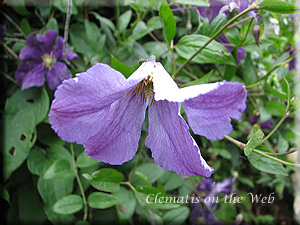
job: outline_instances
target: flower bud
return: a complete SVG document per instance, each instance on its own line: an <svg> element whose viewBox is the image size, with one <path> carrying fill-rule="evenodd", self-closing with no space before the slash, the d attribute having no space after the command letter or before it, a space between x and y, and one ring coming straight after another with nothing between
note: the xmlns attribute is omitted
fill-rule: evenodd
<svg viewBox="0 0 300 225"><path fill-rule="evenodd" d="M256 24L253 28L253 35L255 39L257 45L259 48L259 39L261 31L260 27L257 25Z"/></svg>

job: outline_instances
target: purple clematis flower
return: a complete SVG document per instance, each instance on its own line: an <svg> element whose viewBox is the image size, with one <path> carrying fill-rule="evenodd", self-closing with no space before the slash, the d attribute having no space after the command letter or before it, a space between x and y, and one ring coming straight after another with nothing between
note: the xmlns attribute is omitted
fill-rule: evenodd
<svg viewBox="0 0 300 225"><path fill-rule="evenodd" d="M236 82L220 82L187 87L180 89L161 64L155 61L155 57L151 56L149 60L145 62L127 79L119 72L104 64L99 63L93 66L85 72L78 74L75 78L66 80L57 88L49 115L49 120L53 128L62 139L69 142L76 142L84 145L86 154L99 161L116 165L121 164L133 158L138 148L138 144L141 134L141 127L145 117L145 112L147 108L149 121L148 134L145 144L151 151L155 162L167 171L173 171L186 176L199 175L209 177L213 171L204 160L196 143L190 134L188 126L180 114L180 103L183 103L189 123L193 131L197 134L203 135L212 140L216 140L231 132L230 117L239 120L243 111L246 107L245 101L247 94L243 84Z"/></svg>
<svg viewBox="0 0 300 225"><path fill-rule="evenodd" d="M227 16L229 16L229 12L233 12L238 13L243 11L249 7L249 3L248 0L210 0L209 3L210 3L210 7L199 7L198 9L201 15L204 17L208 18L211 23L219 14L223 13ZM244 59L246 55L246 51L242 47L238 47L237 52L237 63L241 63L239 62ZM217 40L221 43L226 44L231 44L231 43L228 39L223 33L220 38ZM225 46L230 53L234 47L229 46ZM255 15L255 14L252 10L250 13L251 15Z"/></svg>
<svg viewBox="0 0 300 225"><path fill-rule="evenodd" d="M244 11L247 7L248 9L249 4L248 0L209 0L210 7L199 7L198 9L201 15L208 18L210 22L221 13L225 13L227 17L230 14L227 12L234 12L238 13Z"/></svg>
<svg viewBox="0 0 300 225"><path fill-rule="evenodd" d="M35 86L42 86L45 81L45 75L46 75L48 84L51 90L55 90L58 85L64 80L72 77L72 75L68 69L64 61L63 56L63 38L59 36L57 39L57 32L54 30L50 30L44 35L38 34L35 39L34 35L29 35L27 39L27 45L23 48L22 48L19 56L21 63L18 67L15 75L17 83L21 85L22 89L26 89ZM66 58L70 61L76 60L78 57L75 53L71 52L68 45L66 47Z"/></svg>
<svg viewBox="0 0 300 225"><path fill-rule="evenodd" d="M207 179L201 179L201 183L200 184L197 188L197 193L195 193L196 195L201 194L202 198L205 199L207 198L210 201L204 201L203 204L199 203L191 203L191 210L192 208L189 218L190 222L194 225L199 224L198 221L202 221L202 223L200 224L220 225L224 224L220 221L218 221L214 214L214 210L215 212L217 208L217 204L218 203L213 200L214 198L217 194L221 194L226 195L231 193L233 185L233 181L232 178L226 178L222 181L220 182L216 182L212 179L211 178ZM204 193L203 197L202 193Z"/></svg>

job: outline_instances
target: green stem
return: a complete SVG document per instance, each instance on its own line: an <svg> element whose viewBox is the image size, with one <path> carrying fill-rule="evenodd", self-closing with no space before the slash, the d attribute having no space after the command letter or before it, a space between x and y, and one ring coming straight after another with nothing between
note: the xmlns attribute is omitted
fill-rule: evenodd
<svg viewBox="0 0 300 225"><path fill-rule="evenodd" d="M225 135L224 138L225 138L236 145L240 148L242 149L247 145L243 143L238 141L231 137L227 135Z"/></svg>
<svg viewBox="0 0 300 225"><path fill-rule="evenodd" d="M286 111L284 115L278 123L273 129L261 142L261 144L270 138L276 130L277 130L287 117L289 117L290 113L291 112Z"/></svg>
<svg viewBox="0 0 300 225"><path fill-rule="evenodd" d="M87 219L88 211L88 207L86 198L83 187L81 182L76 168L77 168L76 166L74 150L73 145L74 144L70 143L70 149L72 157L73 170L79 187L82 197L83 201L84 212L83 221L86 221Z"/></svg>
<svg viewBox="0 0 300 225"><path fill-rule="evenodd" d="M251 6L242 12L235 16L231 19L210 38L200 49L196 52L180 67L172 76L172 77L176 77L177 74L188 64L209 44L218 36L232 23L236 20L243 16L245 14L253 10L257 9L257 5L251 5Z"/></svg>
<svg viewBox="0 0 300 225"><path fill-rule="evenodd" d="M148 130L147 132L140 148L137 160L132 172L132 173L128 181L130 183L133 177L137 167L139 161L141 156L141 154L145 145L145 141L148 133Z"/></svg>
<svg viewBox="0 0 300 225"><path fill-rule="evenodd" d="M296 55L300 50L299 49L288 58L284 61L273 66L268 70L267 74L254 83L246 86L247 90L248 89L252 88L258 85L259 84L269 76L270 76L271 73L276 69L281 66L283 66L291 61Z"/></svg>
<svg viewBox="0 0 300 225"><path fill-rule="evenodd" d="M63 58L65 62L69 65L68 60L66 58L66 48L68 40L68 31L70 22L72 7L72 0L68 0L67 11L65 24L64 31L64 37L63 41L64 39L63 50Z"/></svg>
<svg viewBox="0 0 300 225"><path fill-rule="evenodd" d="M261 155L271 159L275 161L279 162L285 165L300 167L300 164L296 164L287 162L283 160L281 160L266 153L262 151L255 149L253 151Z"/></svg>
<svg viewBox="0 0 300 225"><path fill-rule="evenodd" d="M285 165L300 167L300 164L296 164L287 162L283 160L281 160L275 157L271 156L272 153L265 152L255 149L253 151L259 154L271 159L275 161L277 161ZM235 144L240 148L242 149L247 145L234 139L227 135L224 136L224 137L231 142Z"/></svg>

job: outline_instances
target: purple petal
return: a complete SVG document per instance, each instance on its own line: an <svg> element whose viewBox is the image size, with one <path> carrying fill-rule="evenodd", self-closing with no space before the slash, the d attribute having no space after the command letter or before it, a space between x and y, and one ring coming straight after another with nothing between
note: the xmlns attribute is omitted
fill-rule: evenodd
<svg viewBox="0 0 300 225"><path fill-rule="evenodd" d="M200 7L198 8L200 13L203 17L207 17L208 18L210 22L217 16L218 16L220 10L223 6L224 4L216 0L210 0L209 3L210 3L210 7Z"/></svg>
<svg viewBox="0 0 300 225"><path fill-rule="evenodd" d="M186 123L179 113L180 107L180 103L171 103L167 101L162 101L160 102L155 102L155 104L149 108L149 121L148 136L145 143L146 146L151 149L154 161L166 171L173 171L178 174L182 174L185 176L202 175L207 177L211 176L213 169L209 167L201 155L198 147L196 143L189 133L189 129Z"/></svg>
<svg viewBox="0 0 300 225"><path fill-rule="evenodd" d="M229 194L231 191L233 185L232 178L225 178L222 182L218 182L215 187L215 191L216 193Z"/></svg>
<svg viewBox="0 0 300 225"><path fill-rule="evenodd" d="M129 96L123 97L103 110L102 119L101 117L102 122L97 125L98 133L88 139L84 144L86 154L99 161L111 164L121 164L132 159L138 149L138 145L141 134L141 127L145 117L145 112L148 104L142 104L139 97L133 97Z"/></svg>
<svg viewBox="0 0 300 225"><path fill-rule="evenodd" d="M57 39L56 45L54 50L53 53L53 57L57 58L57 59L62 61L63 59L63 42L64 42L62 37L59 36Z"/></svg>
<svg viewBox="0 0 300 225"><path fill-rule="evenodd" d="M248 8L249 6L249 1L247 0L240 0L240 12L241 12Z"/></svg>
<svg viewBox="0 0 300 225"><path fill-rule="evenodd" d="M55 98L52 104L49 116L49 120L53 128L63 140L70 142L76 141L79 144L85 143L87 139L97 134L102 128L100 125L104 123L103 116L109 112L110 105L127 94L139 81L127 81L122 74L115 70L104 64L96 64L85 72L80 74L75 78L64 81L63 84L58 87L55 93Z"/></svg>
<svg viewBox="0 0 300 225"><path fill-rule="evenodd" d="M78 59L78 55L75 53L71 51L70 52L70 48L68 44L66 46L66 57L69 61L73 61Z"/></svg>
<svg viewBox="0 0 300 225"><path fill-rule="evenodd" d="M33 35L29 35L27 38L27 45L23 48L22 48L20 52L19 57L21 61L31 61L42 62L42 56L45 52L42 50L40 45Z"/></svg>
<svg viewBox="0 0 300 225"><path fill-rule="evenodd" d="M197 97L189 99L183 102L183 104L190 126L196 135L197 134L202 135L206 137L211 140L221 139L226 135L230 133L232 129L232 125L230 123L230 117L239 120L242 114L246 107L245 100L246 102L247 92L243 84L236 82L228 82L224 81L224 82L209 84L207 85L215 85L217 84L216 88L206 93L201 94ZM202 85L198 85L198 87L200 90Z"/></svg>
<svg viewBox="0 0 300 225"><path fill-rule="evenodd" d="M54 47L54 44L57 36L57 32L55 30L51 29L52 30L47 31L45 35L37 34L37 39L41 44L42 48L44 52L50 54Z"/></svg>
<svg viewBox="0 0 300 225"><path fill-rule="evenodd" d="M43 65L38 63L36 64L31 64L21 63L18 67L15 75L17 83L21 85L22 89L22 90L35 86L41 86L44 84L45 80L45 76L46 70L43 66Z"/></svg>
<svg viewBox="0 0 300 225"><path fill-rule="evenodd" d="M237 63L241 63L239 62L244 59L247 53L244 49L245 48L240 47L238 48L237 57Z"/></svg>
<svg viewBox="0 0 300 225"><path fill-rule="evenodd" d="M49 86L51 90L55 90L57 86L61 84L63 80L65 80L72 77L72 75L71 73L65 64L61 62L56 62L52 70L49 70L47 74L47 78L48 86Z"/></svg>

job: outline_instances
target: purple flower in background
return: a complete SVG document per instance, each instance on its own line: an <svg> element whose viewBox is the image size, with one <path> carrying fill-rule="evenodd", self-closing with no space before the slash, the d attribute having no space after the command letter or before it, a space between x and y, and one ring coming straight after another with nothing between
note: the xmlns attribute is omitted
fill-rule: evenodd
<svg viewBox="0 0 300 225"><path fill-rule="evenodd" d="M192 225L200 224L198 222L200 219L202 222L201 224L219 225L224 224L220 221L217 221L217 219L213 213L217 208L217 204L213 199L215 198L216 194L222 194L226 195L231 193L232 188L233 184L232 178L227 178L220 182L216 182L212 179L208 179L201 179L201 183L200 184L197 188L197 196L200 194L204 193L203 197L202 195L200 196L204 199L208 198L208 201L204 201L204 204L198 203L192 203L191 206L192 209L190 214L189 219Z"/></svg>
<svg viewBox="0 0 300 225"><path fill-rule="evenodd" d="M27 45L23 48L21 50L19 57L21 61L20 65L18 67L15 75L17 83L21 85L22 89L26 89L35 86L42 86L45 81L45 75L46 75L48 84L51 90L55 90L58 85L64 80L72 77L72 75L68 69L64 61L63 56L63 38L59 36L57 39L57 32L54 30L49 30L45 35L37 34L36 39L33 35L29 35L27 39ZM66 47L66 58L70 61L76 60L78 57L75 53L71 52L68 45Z"/></svg>
<svg viewBox="0 0 300 225"><path fill-rule="evenodd" d="M258 124L261 129L273 129L274 127L271 122L271 119L268 120L264 122L258 123ZM249 123L250 121L251 126L252 125L256 124L260 117L260 115L258 114L254 114L256 115L251 115L250 118Z"/></svg>
<svg viewBox="0 0 300 225"><path fill-rule="evenodd" d="M243 11L248 8L249 4L248 0L218 0L220 1L214 0L210 0L209 3L210 3L210 7L198 7L199 11L202 16L208 18L210 22L221 13L225 13L227 17L230 14L227 12L234 12L238 13ZM246 51L242 47L238 47L237 52L237 63L238 63L243 59L244 59L246 55ZM224 34L222 34L220 38L217 40L221 43L226 44L232 44ZM232 52L233 47L224 45L230 53L231 50ZM252 10L250 13L254 14L253 13Z"/></svg>
<svg viewBox="0 0 300 225"><path fill-rule="evenodd" d="M210 22L221 13L225 13L227 17L229 15L228 11L231 12L233 11L234 12L238 13L243 11L248 8L249 4L248 0L209 0L210 7L199 7L198 9L201 15L204 17L208 18Z"/></svg>
<svg viewBox="0 0 300 225"><path fill-rule="evenodd" d="M238 46L237 53L237 63L241 63L239 62L244 59L247 53L244 49L245 48L239 47ZM220 38L219 37L218 41L223 44L231 44L231 43L228 39L223 33ZM231 46L227 46L225 45L225 46L230 53L233 49L233 47Z"/></svg>
<svg viewBox="0 0 300 225"><path fill-rule="evenodd" d="M1 22L0 27L0 37L6 36L5 35L7 30L7 26L4 22L3 25Z"/></svg>
<svg viewBox="0 0 300 225"><path fill-rule="evenodd" d="M155 57L151 56L149 60L145 62L127 79L119 72L104 64L97 63L85 72L78 74L75 78L66 80L56 90L49 115L49 120L53 128L62 139L69 142L76 142L83 145L87 154L99 161L115 165L121 164L133 158L137 150L141 132L141 127L145 117L145 112L147 108L149 121L148 134L145 144L151 151L155 162L167 171L173 171L186 176L199 175L209 177L213 171L204 160L196 143L190 134L188 125L179 113L182 102L190 125L194 133L202 135L213 141L231 132L230 117L239 120L243 111L246 107L245 101L247 93L242 83L234 82L220 82L187 87L180 89L161 64L155 61Z"/></svg>

